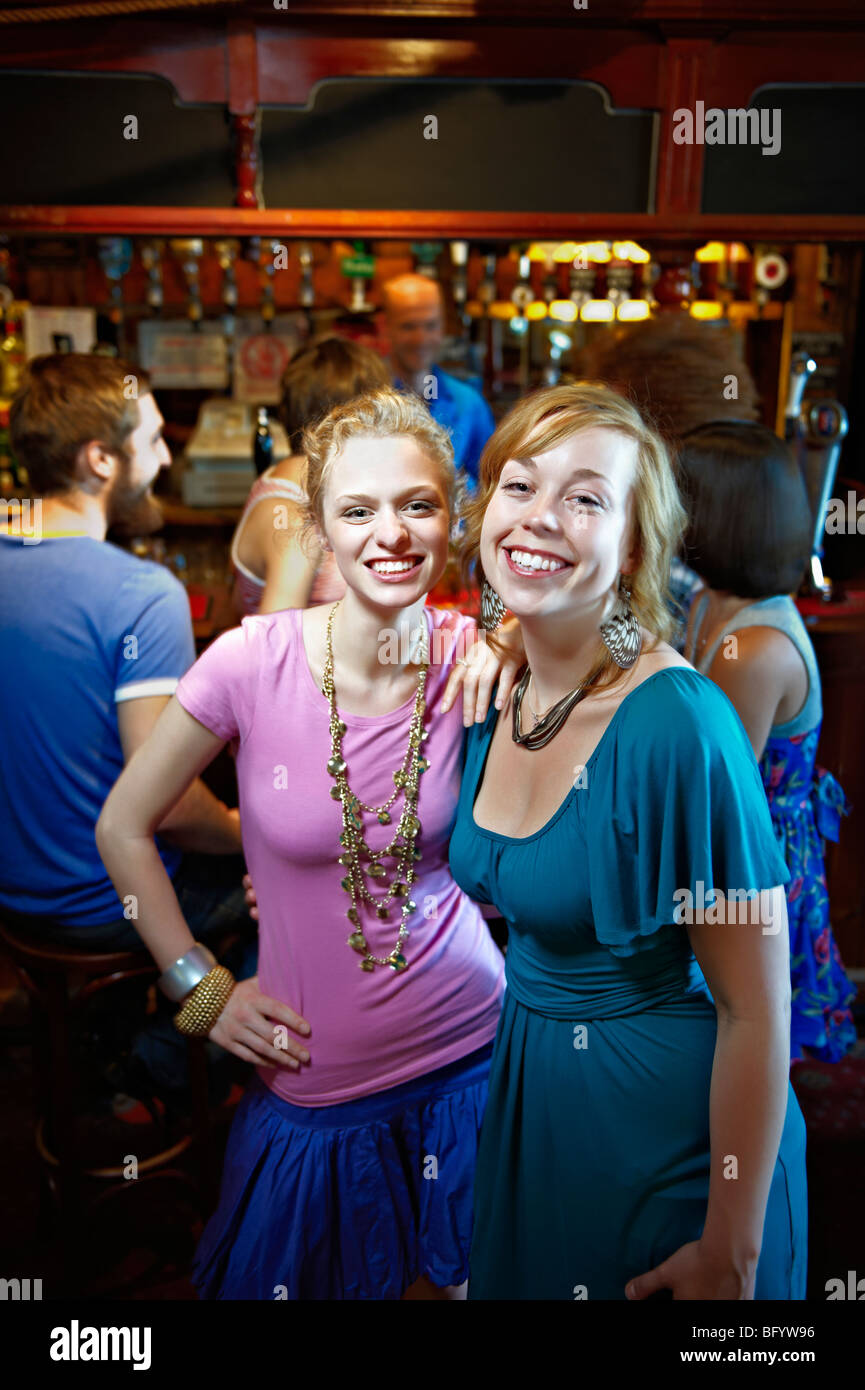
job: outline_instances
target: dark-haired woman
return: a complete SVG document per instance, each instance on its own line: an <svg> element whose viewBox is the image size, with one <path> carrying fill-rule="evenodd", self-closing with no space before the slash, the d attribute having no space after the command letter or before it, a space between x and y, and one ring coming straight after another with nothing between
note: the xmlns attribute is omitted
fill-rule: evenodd
<svg viewBox="0 0 865 1390"><path fill-rule="evenodd" d="M342 597L346 588L329 551L311 555L299 542L306 496L304 489L306 462L300 445L304 428L325 416L332 408L366 392L390 386L389 374L380 357L369 347L331 335L300 348L290 359L282 377L279 416L289 439L290 455L268 468L252 486L230 545L237 605L242 615L331 603Z"/></svg>
<svg viewBox="0 0 865 1390"><path fill-rule="evenodd" d="M683 443L680 461L690 504L690 527L685 541L691 563L705 583L692 607L684 654L725 691L741 718L759 763L775 834L791 874L786 889L791 951L792 1001L791 1051L794 1061L808 1055L827 1061L838 1061L856 1042L856 1031L849 1006L857 993L847 977L830 926L822 839L838 840L841 814L847 811L844 794L834 777L815 763L822 720L821 684L813 647L791 596L799 584L809 552L812 521L804 482L789 448L766 427L748 422L720 421L692 430Z"/></svg>

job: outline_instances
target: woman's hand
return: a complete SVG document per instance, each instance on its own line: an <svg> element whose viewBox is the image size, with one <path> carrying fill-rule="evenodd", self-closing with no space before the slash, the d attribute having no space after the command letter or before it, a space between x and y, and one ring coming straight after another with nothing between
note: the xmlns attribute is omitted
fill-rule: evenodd
<svg viewBox="0 0 865 1390"><path fill-rule="evenodd" d="M303 1044L289 1037L289 1030L305 1036L310 1031L308 1022L286 1005L260 993L256 976L237 983L208 1036L223 1048L244 1060L258 1066L286 1066L296 1071L302 1062L309 1062L309 1055Z"/></svg>
<svg viewBox="0 0 865 1390"><path fill-rule="evenodd" d="M242 877L242 883L245 890L245 901L249 909L249 915L254 921L259 921L259 915L257 903L257 896L251 881L251 876L247 873Z"/></svg>
<svg viewBox="0 0 865 1390"><path fill-rule="evenodd" d="M512 690L517 673L525 661L525 653L518 621L514 618L502 627L498 637L508 650L503 659L486 643L486 633L479 631L477 639L465 656L457 658L447 683L440 709L443 714L450 708L462 685L463 703L463 723L467 728L474 722L482 722L487 714L492 688L498 678L499 685L495 704L498 709L503 708Z"/></svg>
<svg viewBox="0 0 865 1390"><path fill-rule="evenodd" d="M625 1290L627 1298L638 1302L663 1289L671 1289L675 1300L750 1300L754 1298L756 1274L756 1261L748 1261L748 1267L739 1267L732 1258L710 1252L699 1241L685 1244L654 1269L630 1281Z"/></svg>

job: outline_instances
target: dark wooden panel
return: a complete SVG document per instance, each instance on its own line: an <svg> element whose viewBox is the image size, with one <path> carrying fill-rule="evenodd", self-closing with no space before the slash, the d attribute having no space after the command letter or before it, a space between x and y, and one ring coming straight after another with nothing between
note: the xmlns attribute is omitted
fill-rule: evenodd
<svg viewBox="0 0 865 1390"><path fill-rule="evenodd" d="M751 101L755 108L780 111L780 149L776 155L764 155L758 145L706 145L704 149L703 213L865 215L865 185L861 171L861 152L865 138L865 87L816 86L795 88L765 87Z"/></svg>
<svg viewBox="0 0 865 1390"><path fill-rule="evenodd" d="M265 201L269 207L293 207L493 211L497 210L563 212L645 212L648 207L653 118L648 112L610 113L599 89L585 84L522 82L480 83L418 80L408 82L347 80L323 83L316 89L313 110L263 109L261 138ZM424 139L425 117L438 119L438 139Z"/></svg>
<svg viewBox="0 0 865 1390"><path fill-rule="evenodd" d="M7 201L19 203L95 205L103 204L208 206L231 205L234 199L229 132L225 111L218 106L194 107L178 105L170 84L158 77L4 73L0 82L0 186ZM132 115L138 120L138 139L124 139L125 117Z"/></svg>

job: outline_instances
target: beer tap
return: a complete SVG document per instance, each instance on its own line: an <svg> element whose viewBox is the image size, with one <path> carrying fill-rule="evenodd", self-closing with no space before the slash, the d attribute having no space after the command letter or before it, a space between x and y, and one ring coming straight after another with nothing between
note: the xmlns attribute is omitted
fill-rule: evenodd
<svg viewBox="0 0 865 1390"><path fill-rule="evenodd" d="M450 241L450 256L453 269L452 284L453 300L459 311L462 318L466 319L465 308L468 294L467 277L467 268L469 252L469 243L465 241Z"/></svg>
<svg viewBox="0 0 865 1390"><path fill-rule="evenodd" d="M802 406L804 392L810 378L816 370L817 364L806 352L800 351L792 355L789 372L787 399L785 409L785 440L790 441L800 441L803 437Z"/></svg>
<svg viewBox="0 0 865 1390"><path fill-rule="evenodd" d="M518 278L511 293L511 301L516 306L518 318L527 326L528 322L525 315L525 311L529 304L533 302L535 297L530 277L531 271L531 264L529 254L524 252L518 256ZM522 326L513 331L524 332L525 330ZM512 329L515 321L511 320Z"/></svg>
<svg viewBox="0 0 865 1390"><path fill-rule="evenodd" d="M496 274L497 258L495 252L484 254L483 261L483 277L478 287L477 298L483 307L488 316L490 306L495 300L497 295Z"/></svg>
<svg viewBox="0 0 865 1390"><path fill-rule="evenodd" d="M580 247L572 262L570 273L570 298L577 306L579 310L592 299L597 273L596 266L589 262L585 249Z"/></svg>
<svg viewBox="0 0 865 1390"><path fill-rule="evenodd" d="M366 289L375 272L375 261L373 256L367 254L362 240L355 240L352 254L341 258L341 273L349 279L351 288L351 299L348 308L351 314L367 314L375 307L366 299Z"/></svg>
<svg viewBox="0 0 865 1390"><path fill-rule="evenodd" d="M437 282L439 281L438 260L443 245L439 242L420 242L411 244L411 250L416 260L415 269L417 274Z"/></svg>
<svg viewBox="0 0 865 1390"><path fill-rule="evenodd" d="M301 275L299 291L299 301L302 308L313 308L315 301L315 294L313 278L313 253L308 244L302 242L298 249L298 253L301 269Z"/></svg>
<svg viewBox="0 0 865 1390"><path fill-rule="evenodd" d="M140 250L141 261L148 276L148 285L146 293L146 301L151 311L154 315L160 314L164 303L164 296L162 266L162 258L164 250L164 240L147 241L142 244Z"/></svg>
<svg viewBox="0 0 865 1390"><path fill-rule="evenodd" d="M172 252L181 265L189 296L187 307L187 315L195 331L199 331L203 313L200 283L200 261L204 253L204 247L202 238L173 239L170 243Z"/></svg>
<svg viewBox="0 0 865 1390"><path fill-rule="evenodd" d="M834 485L842 444L848 430L848 417L842 405L834 400L803 402L804 392L818 365L805 351L798 351L791 358L785 414L785 437L796 455L807 490L814 523L808 576L803 583L802 593L828 601L831 597L832 585L822 572L823 538L829 502Z"/></svg>
<svg viewBox="0 0 865 1390"><path fill-rule="evenodd" d="M98 238L97 249L98 259L110 286L110 305L109 317L117 330L117 352L122 356L124 352L124 325L122 280L129 270L132 259L132 241L128 238L116 236Z"/></svg>
<svg viewBox="0 0 865 1390"><path fill-rule="evenodd" d="M233 367L237 318L236 313L238 298L238 291L235 268L235 263L239 250L239 241L235 239L217 240L213 245L223 275L222 296L224 311L222 321L230 373Z"/></svg>
<svg viewBox="0 0 865 1390"><path fill-rule="evenodd" d="M822 564L824 549L823 540L829 504L834 488L843 441L848 431L848 416L843 406L836 400L818 400L809 403L804 412L805 436L805 479L814 515L814 526L809 574L805 587L807 592L829 602L832 596L832 582L824 576Z"/></svg>
<svg viewBox="0 0 865 1390"><path fill-rule="evenodd" d="M608 264L606 273L607 285L607 297L615 306L617 312L621 305L630 299L634 276L634 268L629 260L622 258L615 258Z"/></svg>
<svg viewBox="0 0 865 1390"><path fill-rule="evenodd" d="M284 249L279 241L271 240L265 244L265 248L259 259L259 278L262 291L260 306L260 311L265 331L271 331L276 312L275 297L275 277L277 255Z"/></svg>
<svg viewBox="0 0 865 1390"><path fill-rule="evenodd" d="M534 292L531 283L531 262L529 253L525 251L518 257L518 279L511 293L511 300L517 310L516 315L510 319L509 326L512 333L517 336L520 346L520 364L519 371L521 392L528 391L530 383L530 323L525 311L534 299Z"/></svg>
<svg viewBox="0 0 865 1390"><path fill-rule="evenodd" d="M239 242L235 239L219 240L214 243L214 249L221 269L223 273L222 300L227 314L233 316L238 302L238 292L235 268L235 263L239 249Z"/></svg>

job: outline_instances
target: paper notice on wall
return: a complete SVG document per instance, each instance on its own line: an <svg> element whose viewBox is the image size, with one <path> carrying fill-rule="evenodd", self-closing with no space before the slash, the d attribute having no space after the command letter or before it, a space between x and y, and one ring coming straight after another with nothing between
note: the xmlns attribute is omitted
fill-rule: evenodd
<svg viewBox="0 0 865 1390"><path fill-rule="evenodd" d="M90 353L96 341L96 315L94 309L44 306L29 306L24 313L24 334L26 355L28 359L38 355L62 352Z"/></svg>
<svg viewBox="0 0 865 1390"><path fill-rule="evenodd" d="M227 340L217 323L202 324L197 332L183 320L176 323L152 321L139 324L139 355L142 367L147 371L155 388L200 388L212 390L226 389L229 381Z"/></svg>
<svg viewBox="0 0 865 1390"><path fill-rule="evenodd" d="M239 325L235 341L235 351L233 393L235 399L253 404L270 405L280 401L282 374L291 357L307 336L306 322L299 316L285 316L277 317L270 331L263 332L257 327Z"/></svg>

